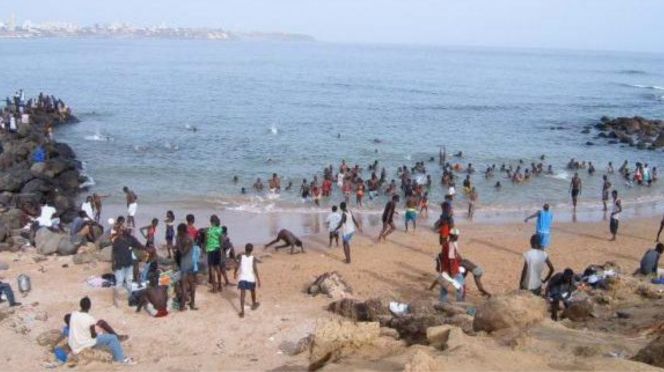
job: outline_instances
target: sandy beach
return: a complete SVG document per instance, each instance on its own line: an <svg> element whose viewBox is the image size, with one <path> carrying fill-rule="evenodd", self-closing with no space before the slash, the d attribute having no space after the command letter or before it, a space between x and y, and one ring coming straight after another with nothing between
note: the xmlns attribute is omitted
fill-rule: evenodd
<svg viewBox="0 0 664 372"><path fill-rule="evenodd" d="M353 264L345 265L341 248L328 248L326 233L311 234L305 241L306 254L291 255L284 251L263 250L261 240L256 241L263 285L257 292L262 306L242 319L238 319L239 297L236 288L226 288L221 295L208 293L207 286L199 286L197 304L200 310L171 314L167 318L155 319L126 306L113 307L110 289L88 287L84 280L90 276L110 272L110 264L101 262L74 265L71 257L50 257L36 264L33 253L1 253L0 260L9 263L9 269L0 274L15 287L15 277L24 272L31 276L33 291L27 296L19 299L29 311L48 313L46 321L30 320L30 332L22 334L5 321L0 328L0 337L7 341L0 348L0 355L7 370L37 370L53 356L34 340L44 330L61 328L63 314L77 309L78 300L87 294L93 300L92 314L98 319L105 319L120 332L132 336L124 345L127 354L139 361L137 366L128 368L93 362L84 369L183 370L305 370L308 365L307 352L292 357L282 351L284 344L295 342L313 332L317 319L338 317L324 309L331 300L322 296L310 297L304 290L320 273L338 271L352 287L356 298L387 297L399 302L434 301L437 293L426 290L434 274L434 255L439 249L436 235L424 226L414 233L395 232L386 243L375 244L375 230L368 228L353 241ZM434 351L446 361L445 370L504 370L527 369L564 370L588 369L593 370L648 370L650 366L600 354L585 358L578 357L557 340L542 341L542 336L517 349L502 346L489 336L476 336L460 352ZM609 242L607 222L554 224L552 245L549 251L557 271L569 266L578 272L590 264L613 261L630 273L636 267L644 250L652 246L659 223L657 218L624 220L617 242ZM522 263L521 255L528 247L528 240L534 229L532 224L468 224L461 226L460 246L464 255L485 269L483 280L488 290L496 295L516 289ZM325 367L329 369L400 370L419 346L401 349L380 362L345 360ZM622 345L632 345L627 352L635 352L645 344L645 338L613 334L595 334L586 330L587 343L609 338ZM545 320L546 334L555 334L565 326ZM469 302L483 302L473 284L469 283Z"/></svg>

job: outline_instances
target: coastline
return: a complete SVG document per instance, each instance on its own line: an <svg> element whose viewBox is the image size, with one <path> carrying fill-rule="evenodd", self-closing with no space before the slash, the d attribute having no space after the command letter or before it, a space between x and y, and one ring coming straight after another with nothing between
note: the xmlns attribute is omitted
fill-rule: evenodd
<svg viewBox="0 0 664 372"><path fill-rule="evenodd" d="M147 225L152 218L157 218L161 221L158 228L157 243L164 242L163 231L163 220L167 210L172 210L176 216L176 223L184 221L185 214L195 214L197 227L204 227L208 225L210 216L215 213L220 217L222 224L229 228L230 235L237 247L239 243L265 243L273 239L281 228L288 229L298 236L306 237L315 236L327 232L325 219L330 212L327 208L312 208L292 210L284 209L273 211L239 211L201 199L195 200L138 204L139 208L136 216L137 226ZM460 227L485 226L506 226L523 224L523 219L539 209L535 207L530 209L499 210L483 209L481 205L476 209L474 220L467 220L466 213L467 203L463 199L455 203L455 221ZM553 208L554 216L554 225L565 224L605 224L608 232L608 212L603 212L600 204L587 208L582 204L575 215L570 208ZM655 220L659 221L664 205L664 201L658 202L626 203L621 216L622 220L630 223ZM382 226L381 218L382 210L355 209L351 204L350 209L359 219L366 233L377 235ZM104 205L101 223L105 225L107 220L122 215L126 215L126 206L115 203L108 203ZM418 230L430 231L440 213L440 206L430 205L428 218L418 217ZM398 231L403 231L403 209L400 205L395 221Z"/></svg>

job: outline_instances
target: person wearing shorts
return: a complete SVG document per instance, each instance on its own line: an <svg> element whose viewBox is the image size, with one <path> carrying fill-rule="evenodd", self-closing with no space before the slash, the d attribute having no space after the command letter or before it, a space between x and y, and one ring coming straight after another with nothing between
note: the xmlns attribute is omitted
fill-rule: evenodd
<svg viewBox="0 0 664 372"><path fill-rule="evenodd" d="M615 241L619 226L620 216L622 210L622 206L621 201L618 197L618 192L615 190L612 191L613 206L610 218L610 232L612 235L611 241Z"/></svg>
<svg viewBox="0 0 664 372"><path fill-rule="evenodd" d="M344 247L345 263L350 265L351 261L350 243L354 235L356 228L361 231L360 225L358 223L351 212L347 208L346 202L340 203L340 208L342 212L342 217L340 222L335 231L339 231L341 228L342 237L343 249Z"/></svg>
<svg viewBox="0 0 664 372"><path fill-rule="evenodd" d="M406 201L405 224L405 231L408 232L408 228L409 222L413 222L412 223L414 231L416 228L417 214L418 216L417 209L417 201L414 196L410 196Z"/></svg>
<svg viewBox="0 0 664 372"><path fill-rule="evenodd" d="M391 200L385 205L384 211L382 215L382 222L383 226L378 238L379 243L381 239L386 240L386 237L397 229L394 224L394 216L396 213L396 206L399 201L399 195L393 195Z"/></svg>
<svg viewBox="0 0 664 372"><path fill-rule="evenodd" d="M137 200L138 198L136 194L126 186L122 188L126 196L127 214L127 226L135 227L135 220L134 220L137 210Z"/></svg>
<svg viewBox="0 0 664 372"><path fill-rule="evenodd" d="M487 291L484 288L481 281L481 278L484 272L482 268L471 261L465 258L461 260L460 266L463 267L465 272L463 273L464 277L470 272L473 276L477 288L483 296L491 297L491 294Z"/></svg>
<svg viewBox="0 0 664 372"><path fill-rule="evenodd" d="M238 284L238 288L241 292L240 297L240 309L239 316L244 318L244 306L246 291L250 291L252 302L251 309L255 310L259 307L259 303L256 300L256 286L260 287L261 283L257 268L257 261L252 254L253 248L253 244L247 244L245 247L245 252L238 259L238 264L235 269L234 273L234 277L239 280ZM240 274L238 278L238 270Z"/></svg>
<svg viewBox="0 0 664 372"><path fill-rule="evenodd" d="M211 292L214 293L222 291L221 280L222 276L221 269L221 254L222 230L220 226L220 221L217 215L211 215L210 222L211 226L207 229L205 242L209 275L209 280L212 287Z"/></svg>

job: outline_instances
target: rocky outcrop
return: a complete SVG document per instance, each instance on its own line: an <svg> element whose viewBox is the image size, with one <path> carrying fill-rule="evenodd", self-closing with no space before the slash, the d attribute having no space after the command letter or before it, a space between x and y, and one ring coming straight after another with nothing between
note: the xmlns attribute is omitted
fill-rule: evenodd
<svg viewBox="0 0 664 372"><path fill-rule="evenodd" d="M364 346L370 345L380 337L380 328L379 323L375 322L355 323L349 321L333 320L318 320L310 350L310 370L316 370L329 362L333 362L344 356L351 354Z"/></svg>
<svg viewBox="0 0 664 372"><path fill-rule="evenodd" d="M635 146L639 149L647 149L652 150L659 149L664 147L664 121L660 120L650 120L638 116L633 117L622 117L614 118L602 117L595 127L599 132L598 138L607 138L610 144L625 144L631 146Z"/></svg>
<svg viewBox="0 0 664 372"><path fill-rule="evenodd" d="M389 316L390 314L388 307L379 299L370 299L364 302L346 298L333 302L328 306L328 310L332 312L351 319L355 321L361 321L365 322L370 321L379 321L381 316Z"/></svg>
<svg viewBox="0 0 664 372"><path fill-rule="evenodd" d="M504 295L498 296L494 296L478 306L477 310L473 323L473 327L476 332L485 331L489 333L505 329L516 328L525 328L533 324L540 322L545 319L548 315L546 302L541 297L537 297L526 291L517 291Z"/></svg>
<svg viewBox="0 0 664 372"><path fill-rule="evenodd" d="M334 299L340 299L352 296L352 289L345 281L340 274L336 272L327 272L318 277L307 290L309 294L314 296L319 294L323 294Z"/></svg>
<svg viewBox="0 0 664 372"><path fill-rule="evenodd" d="M22 111L29 116L28 123L19 123L16 132L0 129L0 211L0 224L10 229L19 229L29 222L29 217L39 216L41 204L48 201L56 208L56 215L65 223L71 222L75 216L78 209L77 197L80 190L80 186L85 180L80 171L81 165L70 146L53 141L48 136L49 128L62 124L78 122L62 102L58 102L58 108L34 103L30 106L26 104ZM16 106L13 104L7 107L9 114L16 115ZM0 243L5 242L0 238Z"/></svg>

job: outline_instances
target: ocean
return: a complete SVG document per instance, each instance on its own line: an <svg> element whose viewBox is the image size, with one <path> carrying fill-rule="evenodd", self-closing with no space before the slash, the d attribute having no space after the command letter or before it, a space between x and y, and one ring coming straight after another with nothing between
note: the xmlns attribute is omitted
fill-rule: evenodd
<svg viewBox="0 0 664 372"><path fill-rule="evenodd" d="M472 176L480 197L478 213L490 215L503 211L531 212L547 201L560 210L569 208L568 186L571 175L564 167L570 158L594 162L598 171L593 177L581 171L584 184L581 208L600 209L601 177L609 160L617 167L625 160L646 162L664 171L663 153L613 145L580 132L604 115L664 118L664 55L612 52L379 45L348 45L317 42L229 42L205 41L78 39L39 39L31 40L0 40L0 80L7 96L22 88L30 98L41 91L61 97L82 121L56 129L55 137L72 145L95 183L91 191L112 194L109 203L123 203L122 187L126 185L136 191L142 203L167 206L171 203L201 203L213 209L250 212L317 212L321 210L297 197L302 178L322 177L322 168L331 164L337 169L342 159L365 168L375 160L388 169L388 178L396 178L396 167L423 160L434 181L430 204L438 204L445 192L439 184L441 172L436 162L428 162L444 145L449 155L461 150L466 157L450 161L473 165L480 171L492 165L538 162L540 155L546 155L546 164L552 164L556 175L538 177L526 184L515 185L500 176L486 181L480 172ZM664 200L663 180L651 187L627 187L616 175L611 179L628 206ZM293 192L284 192L276 199L250 190L257 176L266 181L274 171L282 176L282 184L295 183ZM375 213L382 208L386 198L366 202L364 210ZM504 186L499 192L492 187L498 179ZM341 201L336 192L330 202ZM242 196L241 186L250 191Z"/></svg>

